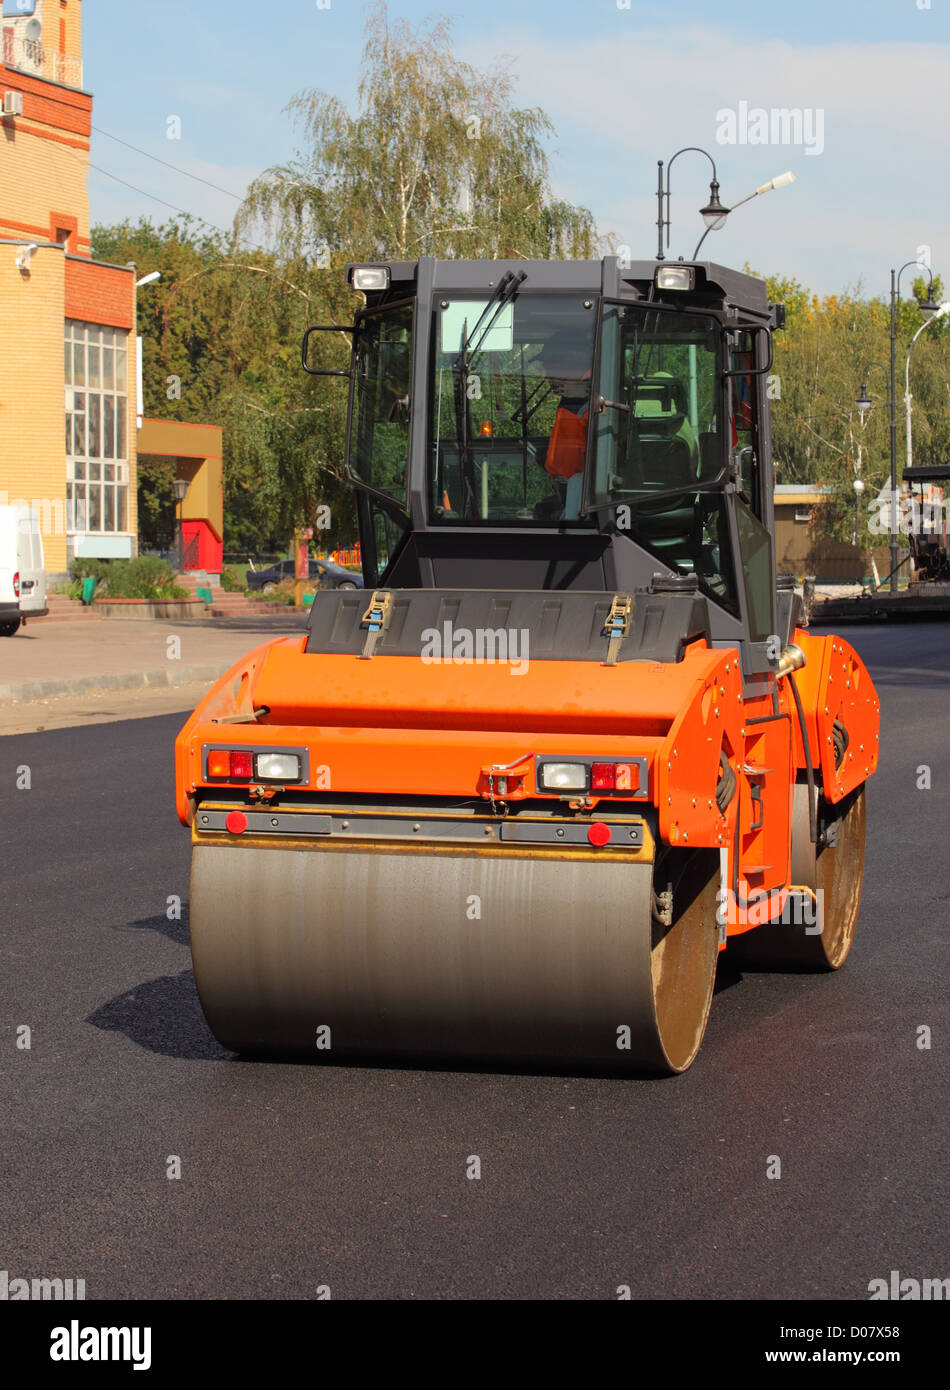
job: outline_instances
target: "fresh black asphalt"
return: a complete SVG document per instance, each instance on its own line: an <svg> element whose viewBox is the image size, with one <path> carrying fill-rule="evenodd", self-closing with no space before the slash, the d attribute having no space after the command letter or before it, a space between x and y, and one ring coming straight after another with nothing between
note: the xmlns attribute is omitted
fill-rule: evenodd
<svg viewBox="0 0 950 1390"><path fill-rule="evenodd" d="M173 815L172 746L179 715L0 739L0 1267L11 1277L85 1278L87 1298L314 1298L327 1285L335 1298L611 1299L627 1284L634 1298L868 1299L868 1282L894 1270L918 1279L950 1276L946 1237L949 1014L947 1002L950 865L950 626L923 623L846 631L869 664L883 703L881 769L870 786L865 896L855 949L836 976L740 974L722 959L709 1029L698 1061L684 1077L658 1081L482 1070L235 1060L207 1031L195 992L187 943L189 837ZM480 1158L481 1179L466 1178L469 1157ZM21 1026L31 1029L31 1048L16 1047ZM918 1047L921 1026L931 1029L931 1048ZM180 1158L181 1178L167 1177L171 1158Z"/></svg>

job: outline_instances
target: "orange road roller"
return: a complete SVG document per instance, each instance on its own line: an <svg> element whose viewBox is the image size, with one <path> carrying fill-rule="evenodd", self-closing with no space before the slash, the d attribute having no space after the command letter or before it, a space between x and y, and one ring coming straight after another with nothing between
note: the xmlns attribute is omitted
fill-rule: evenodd
<svg viewBox="0 0 950 1390"><path fill-rule="evenodd" d="M776 574L768 387L774 333L785 319L759 279L706 262L625 262L609 257L589 262L419 261L347 266L348 283L364 300L349 326L350 361L339 363L340 325L308 328L302 348L303 369L348 380L347 479L355 490L365 590L318 591L304 633L263 643L222 677L187 721L176 742L177 811L193 837L190 924L196 986L210 1028L224 1046L245 1053L309 1053L319 1060L402 1057L678 1074L695 1059L707 1023L719 953L776 969L837 970L849 953L859 912L865 847L865 783L878 766L879 702L866 668L846 641L809 633L792 577Z"/></svg>

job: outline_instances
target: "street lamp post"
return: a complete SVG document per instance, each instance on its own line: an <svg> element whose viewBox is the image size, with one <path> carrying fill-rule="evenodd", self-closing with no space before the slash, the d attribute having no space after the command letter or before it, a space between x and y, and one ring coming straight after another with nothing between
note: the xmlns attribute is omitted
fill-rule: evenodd
<svg viewBox="0 0 950 1390"><path fill-rule="evenodd" d="M873 400L869 394L867 386L867 377L872 370L881 370L887 373L889 369L885 363L875 362L865 366L862 372L861 393L856 402L861 423L864 424L867 413L873 406Z"/></svg>
<svg viewBox="0 0 950 1390"><path fill-rule="evenodd" d="M177 478L172 482L176 501L176 546L178 554L178 571L183 573L183 547L182 510L183 504L188 488L188 480Z"/></svg>
<svg viewBox="0 0 950 1390"><path fill-rule="evenodd" d="M880 370L885 373L885 377L888 378L888 366L880 361L866 365L862 372L862 377L860 395L856 402L860 423L863 429L868 411L873 407L873 401L867 389L867 377L872 370ZM861 448L859 442L859 461L861 453ZM892 558L892 564L896 564L896 560ZM889 409L892 402L887 401Z"/></svg>
<svg viewBox="0 0 950 1390"><path fill-rule="evenodd" d="M722 228L729 213L758 195L786 186L795 180L795 175L788 171L760 186L752 193L735 204L732 209L723 206L719 197L719 185L715 162L707 151L699 147L684 147L676 152L666 164L666 177L664 189L664 161L658 161L658 185L657 190L658 212L657 220L658 236L657 260L661 262L664 258L664 228L666 232L666 247L669 247L671 221L670 216L670 175L673 163L679 155L688 152L700 153L709 160L712 168L709 202L699 212L705 224L705 230L691 258L696 259L703 242L710 231Z"/></svg>
<svg viewBox="0 0 950 1390"><path fill-rule="evenodd" d="M899 551L897 517L897 435L895 366L896 362L897 312L901 274L911 266L928 271L928 299L919 309L927 321L938 311L938 305L932 300L933 280L932 272L915 261L906 262L898 271L891 270L890 311L890 504L890 563L891 567L890 592L897 593L898 588L897 573Z"/></svg>
<svg viewBox="0 0 950 1390"><path fill-rule="evenodd" d="M865 485L863 481L860 477L855 477L852 484L855 495L855 509L853 543L856 547L859 543L860 509L861 497L865 489Z"/></svg>
<svg viewBox="0 0 950 1390"><path fill-rule="evenodd" d="M141 429L143 421L143 405L142 358L141 337L138 333L137 320L137 293L140 288L157 282L161 277L161 272L157 270L133 281L133 329L135 352L136 386L136 420L137 428ZM135 270L137 268L134 260L127 263L128 268Z"/></svg>

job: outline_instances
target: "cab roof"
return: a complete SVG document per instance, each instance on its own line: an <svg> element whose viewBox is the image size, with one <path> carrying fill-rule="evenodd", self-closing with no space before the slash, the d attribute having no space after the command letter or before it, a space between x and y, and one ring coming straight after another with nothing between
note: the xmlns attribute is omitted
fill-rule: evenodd
<svg viewBox="0 0 950 1390"><path fill-rule="evenodd" d="M386 290L364 291L369 307L394 298L419 295L442 290L448 293L477 293L492 289L506 272L525 273L524 291L570 291L667 304L688 302L695 307L722 307L733 305L755 314L768 315L769 303L765 282L759 278L709 261L628 261L613 255L597 260L571 261L543 260L451 260L424 258L414 261L351 262L345 268L346 282L352 283L352 270L367 267L389 269L390 285ZM655 290L655 271L666 266L692 267L695 272L695 287L690 291Z"/></svg>

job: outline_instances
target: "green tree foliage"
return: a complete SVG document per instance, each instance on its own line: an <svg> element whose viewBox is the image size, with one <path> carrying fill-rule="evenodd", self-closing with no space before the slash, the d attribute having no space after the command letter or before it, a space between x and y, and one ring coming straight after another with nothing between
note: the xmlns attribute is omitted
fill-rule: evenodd
<svg viewBox="0 0 950 1390"><path fill-rule="evenodd" d="M162 280L139 291L139 322L144 341L145 414L225 427L225 547L274 551L286 545L293 525L314 523L318 507L330 506L332 527L316 534L323 544L347 544L355 538L355 507L342 478L347 385L343 379L313 378L300 371L300 340L307 324L349 324L363 300L342 282L345 262L434 256L476 258L587 258L599 253L592 215L553 196L545 145L553 130L543 110L515 107L511 74L501 67L481 72L454 56L446 22L391 23L384 2L370 11L356 111L315 89L297 93L289 107L301 136L301 148L290 163L268 169L252 183L231 235L209 232L187 219L93 229L93 255L122 264L134 259L139 277L160 269ZM795 281L773 275L767 281L770 299L787 305L787 329L775 337L772 422L776 482L831 488L817 524L835 537L851 540L856 476L865 481L864 539L869 501L888 480L889 302L854 290L820 298ZM915 463L943 462L950 458L950 325L943 320L920 334L911 366ZM173 522L169 463L140 469L139 510L144 544L167 545ZM899 470L904 464L904 365L928 286L921 274L899 306L896 348ZM348 366L349 338L345 333L316 335L310 362L330 369ZM855 403L865 374L873 405L862 423ZM256 249L253 238L262 236L270 250Z"/></svg>
<svg viewBox="0 0 950 1390"><path fill-rule="evenodd" d="M170 460L141 457L138 464L138 529L140 551L173 549L175 538L176 504L173 486L175 470Z"/></svg>
<svg viewBox="0 0 950 1390"><path fill-rule="evenodd" d="M850 540L854 529L854 480L859 477L865 484L860 535L865 544L881 544L881 537L868 534L869 503L890 480L889 389L890 299L865 299L858 290L820 298L795 281L780 277L767 277L769 300L786 304L787 329L775 335L772 393L773 459L777 484L816 484L830 489L829 502L816 510L815 527L837 539ZM910 379L913 402L914 463L944 462L950 455L950 331L943 320L923 331L912 352ZM927 294L927 282L922 276L912 284L913 298L901 300L896 318L896 373L898 482L905 463L904 377L910 339L925 322L919 308ZM862 421L856 402L865 383L872 405ZM942 298L941 281L934 277L934 295Z"/></svg>
<svg viewBox="0 0 950 1390"><path fill-rule="evenodd" d="M295 524L312 524L318 506L329 505L334 525L321 539L330 544L349 544L355 536L354 502L342 485L344 394L338 385L322 390L300 370L300 342L306 324L330 316L351 319L354 296L336 274L262 252L245 250L222 237L199 232L188 221L173 221L158 227L143 219L139 224L93 229L93 255L121 263L135 260L139 276L159 269L162 279L140 291L138 321L143 340L143 405L146 416L224 426L225 548L274 550L284 546ZM174 532L173 466L165 460L142 465L139 476L140 535L143 548L167 546ZM322 349L334 366L345 366L347 341L341 334L339 342Z"/></svg>
<svg viewBox="0 0 950 1390"><path fill-rule="evenodd" d="M595 254L592 215L552 196L544 143L553 128L541 110L517 110L512 104L513 79L503 70L481 73L453 56L447 24L431 22L414 32L403 22L391 26L383 3L369 15L357 114L317 91L299 93L290 106L305 137L305 149L289 166L269 170L253 183L231 238L203 230L188 220L94 228L93 255L119 263L135 260L139 277L159 269L163 278L139 293L146 415L223 425L225 433L225 548L281 548L295 525L312 525L318 507L329 506L333 525L318 536L324 544L349 544L356 538L353 495L342 486L346 388L340 379L307 377L300 369L299 343L308 323L349 323L362 300L343 283L342 267L349 260L439 255L473 257L585 257ZM141 470L139 498L143 543L166 544L173 521L170 467L161 465ZM341 333L314 339L311 363L336 369L347 366L349 339ZM266 228L271 252L250 249L251 232Z"/></svg>
<svg viewBox="0 0 950 1390"><path fill-rule="evenodd" d="M297 93L289 107L304 137L304 147L289 164L269 169L253 183L239 221L244 229L263 224L284 248L320 261L414 259L421 255L469 258L582 258L594 254L595 233L591 213L552 196L544 140L554 129L543 111L512 106L513 77L501 68L481 73L453 55L447 22L427 21L415 34L404 20L391 26L384 2L369 13L357 112L351 115L338 100L316 89Z"/></svg>

